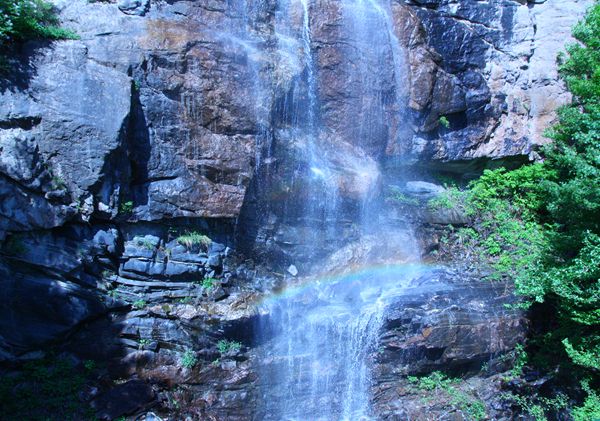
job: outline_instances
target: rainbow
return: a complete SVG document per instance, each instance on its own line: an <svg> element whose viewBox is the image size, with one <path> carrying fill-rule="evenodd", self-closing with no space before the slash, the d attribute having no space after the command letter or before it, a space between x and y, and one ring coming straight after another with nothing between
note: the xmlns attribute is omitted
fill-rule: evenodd
<svg viewBox="0 0 600 421"><path fill-rule="evenodd" d="M388 280L391 278L402 279L413 278L428 271L438 268L440 266L424 263L387 263L368 266L359 266L349 271L319 275L301 278L296 282L291 283L262 298L258 304L267 305L270 303L295 297L312 289L336 284L345 283L351 284L375 278L380 278Z"/></svg>

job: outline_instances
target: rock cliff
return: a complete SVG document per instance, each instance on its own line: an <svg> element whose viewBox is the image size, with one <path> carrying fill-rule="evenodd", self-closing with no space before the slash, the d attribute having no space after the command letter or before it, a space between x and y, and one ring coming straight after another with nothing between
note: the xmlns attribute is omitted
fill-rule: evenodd
<svg viewBox="0 0 600 421"><path fill-rule="evenodd" d="M418 0L394 1L387 32L346 31L340 21L347 19L338 0L310 1L308 9L314 63L297 57L293 34L303 31L299 2L292 3L283 22L283 2L205 1L55 1L63 25L77 32L81 39L55 42L32 41L15 47L0 85L0 361L7 367L42 356L51 347L80 359L107 360L110 378L135 377L148 383L127 385L140 393L140 407L111 407L107 385L90 397L102 417L109 419L135 412L156 398L170 412L187 414L172 403L175 395L195 416L231 420L252 418L258 385L252 331L258 316L254 303L262 294L281 283L283 276L245 259L251 256L277 268L332 250L352 236L351 222L341 236L323 239L322 248L304 240L311 227L294 217L301 181L295 178L306 142L294 132L292 118L304 119L310 95L307 72L314 71L322 120L319 136L341 171L336 177L348 202L361 193L364 168L384 168L367 181L369 185L389 184L400 170L422 168L468 176L484 167L535 158L535 147L545 142L542 132L555 117L556 108L570 99L557 75L556 57L591 0L558 1L492 0L488 1ZM477 286L478 297L461 294L476 284L454 276L452 290L440 304L436 294L408 298L391 311L382 336L384 350L377 360L382 409L393 394L391 370L397 376L433 370L446 363L461 369L510 350L525 323L518 313L501 313L496 287ZM381 51L377 57L357 55L359 49L390 36L397 38L398 51ZM226 351L216 345L222 340L242 343L239 349ZM198 363L186 367L181 358L190 351ZM500 337L480 341L494 325ZM385 118L373 118L373 107L383 107ZM455 311L453 304L470 310Z"/></svg>

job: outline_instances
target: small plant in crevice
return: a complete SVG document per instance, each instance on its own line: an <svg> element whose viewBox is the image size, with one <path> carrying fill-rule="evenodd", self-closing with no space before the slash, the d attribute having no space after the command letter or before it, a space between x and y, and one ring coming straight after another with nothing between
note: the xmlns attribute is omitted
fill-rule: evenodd
<svg viewBox="0 0 600 421"><path fill-rule="evenodd" d="M147 239L143 238L138 238L136 242L136 246L142 247L148 250L153 251L157 248L157 244Z"/></svg>
<svg viewBox="0 0 600 421"><path fill-rule="evenodd" d="M146 307L147 303L145 300L141 299L140 299L138 300L137 300L132 303L132 307L137 310L138 310L142 309Z"/></svg>
<svg viewBox="0 0 600 421"><path fill-rule="evenodd" d="M194 367L198 362L198 360L196 354L193 350L189 349L186 349L182 356L181 361L181 366L185 368L190 369Z"/></svg>
<svg viewBox="0 0 600 421"><path fill-rule="evenodd" d="M188 232L184 234L177 237L176 241L180 244L189 249L195 246L199 246L206 249L213 241L207 236L195 231L191 231L193 232Z"/></svg>
<svg viewBox="0 0 600 421"><path fill-rule="evenodd" d="M97 364L95 361L91 360L85 360L83 364L85 369L88 371L92 371L96 369L97 368Z"/></svg>
<svg viewBox="0 0 600 421"><path fill-rule="evenodd" d="M53 176L51 181L51 185L53 190L67 190L66 182L65 181L62 177L58 176Z"/></svg>
<svg viewBox="0 0 600 421"><path fill-rule="evenodd" d="M158 250L164 254L164 259L168 261L169 260L171 259L172 254L172 250L171 248L160 245L158 249Z"/></svg>
<svg viewBox="0 0 600 421"><path fill-rule="evenodd" d="M219 281L217 279L210 277L208 278L204 278L202 281L202 288L208 291L209 291L216 287L217 286Z"/></svg>
<svg viewBox="0 0 600 421"><path fill-rule="evenodd" d="M409 196L403 193L399 187L395 186L390 186L390 192L388 196L389 199L402 205L411 206L417 206L419 203L418 199Z"/></svg>
<svg viewBox="0 0 600 421"><path fill-rule="evenodd" d="M178 303L183 304L191 304L193 302L193 298L189 296L185 297L184 297L178 300Z"/></svg>
<svg viewBox="0 0 600 421"><path fill-rule="evenodd" d="M119 213L123 215L130 214L133 210L133 201L124 201L126 202L121 202L119 206Z"/></svg>
<svg viewBox="0 0 600 421"><path fill-rule="evenodd" d="M218 341L217 346L218 351L222 354L224 354L230 352L237 352L241 350L242 344L239 342L234 341L230 341L226 339L223 339Z"/></svg>
<svg viewBox="0 0 600 421"><path fill-rule="evenodd" d="M450 127L450 123L447 117L445 116L440 116L438 120L439 125L446 129L447 129Z"/></svg>
<svg viewBox="0 0 600 421"><path fill-rule="evenodd" d="M150 345L152 341L150 339L142 338L138 340L138 348L141 350L145 349Z"/></svg>

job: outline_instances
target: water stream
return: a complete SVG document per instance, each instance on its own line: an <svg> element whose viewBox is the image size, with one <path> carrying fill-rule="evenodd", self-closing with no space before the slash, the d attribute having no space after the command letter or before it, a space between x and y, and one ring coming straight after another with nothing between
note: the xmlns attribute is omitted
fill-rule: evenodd
<svg viewBox="0 0 600 421"><path fill-rule="evenodd" d="M260 309L264 315L260 329L263 343L261 378L263 388L261 420L348 420L373 419L370 403L371 365L377 353L378 336L387 305L419 272L417 246L409 230L398 227L386 219L385 201L382 195L378 159L381 152L372 146L391 120L399 120L403 75L400 47L392 28L391 4L386 0L341 0L340 38L352 40L354 58L341 63L341 68L355 95L348 99L354 111L348 115L351 136L341 139L327 124L321 99L323 84L315 64L318 59L313 34L313 19L319 4L308 0L280 0L275 19L276 54L280 73L285 74L287 69L302 68L301 76L292 81L291 95L280 109L291 139L298 144L295 159L306 164L295 172L293 182L302 186L295 191L304 199L299 209L297 197L292 197L289 211L310 228L305 241L317 246L338 233L342 224L351 223L357 233L353 242L344 245L334 252L302 263L312 269L300 277L290 277L281 292L266 300ZM391 130L386 136L397 135Z"/></svg>

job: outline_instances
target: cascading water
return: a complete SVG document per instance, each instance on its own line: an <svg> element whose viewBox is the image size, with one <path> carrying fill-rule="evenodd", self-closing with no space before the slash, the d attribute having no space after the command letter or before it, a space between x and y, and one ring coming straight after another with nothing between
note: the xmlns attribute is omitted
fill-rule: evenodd
<svg viewBox="0 0 600 421"><path fill-rule="evenodd" d="M386 221L377 160L382 153L381 146L373 147L375 138L398 135L389 126L388 121L399 121L403 71L399 44L392 28L391 5L382 0L341 0L341 31L353 42L355 59L343 64L343 71L355 95L347 100L356 105L347 117L351 124L350 136L340 140L338 134L325 121L319 90L323 87L315 65L316 59L311 27L311 8L316 7L307 0L280 1L276 17L275 32L279 72L285 74L285 69L302 67L301 76L291 82L290 95L279 109L289 140L297 144L295 160L304 163L295 171L291 182L301 187L293 190L304 202L298 207L298 197L292 197L283 217L294 215L299 223L311 226L306 242L315 244L316 250L349 221L358 233L353 242L342 247L327 258L318 260L311 256L304 266L312 270L300 279L288 280L280 294L266 300L260 310L264 314L260 328L263 346L261 371L262 399L258 419L277 420L347 420L372 419L370 407L370 365L377 352L377 341L386 306L393 297L398 295L418 271L418 266L397 263L418 260L418 251L410 232Z"/></svg>

